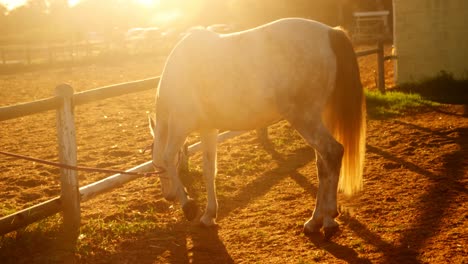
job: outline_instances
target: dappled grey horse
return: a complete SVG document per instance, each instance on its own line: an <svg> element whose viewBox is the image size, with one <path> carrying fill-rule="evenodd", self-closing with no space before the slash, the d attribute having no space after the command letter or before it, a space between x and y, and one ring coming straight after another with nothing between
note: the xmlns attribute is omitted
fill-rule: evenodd
<svg viewBox="0 0 468 264"><path fill-rule="evenodd" d="M355 53L348 37L342 30L309 20L296 18L278 20L246 31L228 34L219 34L203 29L193 30L179 42L168 57L160 80L156 98L156 120L150 120L153 138L153 165L165 168L166 172L160 177L163 196L168 200L179 200L187 218L192 221L197 215L198 207L188 195L178 175L177 165L178 153L190 132L200 131L203 153L203 171L208 196L206 209L199 221L206 226L215 225L218 207L215 184L217 154L216 149L216 138L219 130L248 130L267 126L281 119L286 119L316 151L319 183L316 204L312 217L303 225L306 233L335 229L338 225L334 219L337 215L337 188L350 195L362 188L362 175L365 146L365 102Z"/></svg>

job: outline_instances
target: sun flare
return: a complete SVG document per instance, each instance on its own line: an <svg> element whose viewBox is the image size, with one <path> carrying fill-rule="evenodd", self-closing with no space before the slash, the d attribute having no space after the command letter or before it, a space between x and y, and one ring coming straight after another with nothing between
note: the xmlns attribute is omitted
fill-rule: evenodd
<svg viewBox="0 0 468 264"><path fill-rule="evenodd" d="M17 7L25 4L26 2L26 0L0 0L0 4L5 6L8 10L11 10Z"/></svg>
<svg viewBox="0 0 468 264"><path fill-rule="evenodd" d="M160 0L138 0L135 2L137 2L142 5L148 7L152 6L159 5Z"/></svg>
<svg viewBox="0 0 468 264"><path fill-rule="evenodd" d="M4 5L8 10L11 10L26 4L29 1L25 0L0 0L0 5ZM160 4L160 0L135 0L137 3L145 7L152 7ZM68 4L72 7L75 6L81 2L81 0L68 0Z"/></svg>

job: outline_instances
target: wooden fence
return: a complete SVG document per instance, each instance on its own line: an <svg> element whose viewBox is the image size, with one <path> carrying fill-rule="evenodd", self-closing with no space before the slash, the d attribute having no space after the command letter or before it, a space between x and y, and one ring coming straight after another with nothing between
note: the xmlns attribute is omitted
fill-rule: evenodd
<svg viewBox="0 0 468 264"><path fill-rule="evenodd" d="M59 150L59 162L71 165L76 165L77 161L76 151L77 153L74 116L74 106L121 95L146 90L157 87L159 77L138 81L118 84L78 93L74 93L73 88L67 85L59 85L56 89L56 96L54 97L24 104L0 108L0 121L16 118L32 114L55 109L57 112L56 119ZM4 234L63 210L63 219L67 237L76 238L80 224L80 201L84 201L97 194L104 192L135 178L135 175L115 175L89 185L79 188L76 170L61 169L61 196L1 218L0 223L0 234ZM143 164L128 171L140 171L150 169L149 164Z"/></svg>
<svg viewBox="0 0 468 264"><path fill-rule="evenodd" d="M77 153L74 117L74 106L122 95L156 88L160 77L156 77L147 79L108 86L77 93L69 85L59 85L56 89L55 97L49 98L28 103L4 107L0 107L0 121L11 119L51 110L57 110L56 119L60 162L75 166L77 162ZM110 190L138 177L134 175L124 174L116 174L82 187L78 186L78 179L76 171L65 169L60 169L61 181L61 196L0 218L0 235L2 235L59 212L63 212L64 229L68 233L64 234L71 239L76 239L79 231L80 221L80 202L85 201L99 194ZM378 53L379 89L384 90L384 81L383 76L384 68L383 61L392 57L383 57L383 45L379 44L376 49L357 52L358 56L364 56ZM246 132L247 131L228 131L218 135L218 143ZM152 170L151 160L126 171L133 172L140 172ZM200 141L188 147L188 155L201 150ZM259 135L263 137L267 137L266 127Z"/></svg>
<svg viewBox="0 0 468 264"><path fill-rule="evenodd" d="M359 57L370 55L377 54L377 87L381 93L385 93L385 69L384 64L385 60L397 59L395 58L397 57L393 55L387 56L384 55L384 45L383 41L378 41L377 44L377 48L361 51L355 53Z"/></svg>

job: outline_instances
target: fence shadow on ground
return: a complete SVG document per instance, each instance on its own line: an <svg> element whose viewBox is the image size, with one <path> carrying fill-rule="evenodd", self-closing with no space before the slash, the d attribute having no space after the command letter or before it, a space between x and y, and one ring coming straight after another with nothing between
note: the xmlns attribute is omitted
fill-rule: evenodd
<svg viewBox="0 0 468 264"><path fill-rule="evenodd" d="M419 263L420 251L428 240L437 232L449 207L454 201L457 196L467 192L466 188L461 183L464 176L464 172L468 164L465 159L468 153L468 128L454 128L453 130L442 132L433 130L412 124L399 121L398 122L412 128L415 128L427 134L428 138L440 138L446 144L458 144L459 150L447 155L443 156L444 162L444 167L440 173L434 173L404 159L377 147L368 145L367 150L403 166L404 168L430 180L434 184L415 202L421 210L420 216L412 222L413 224L404 230L397 247L391 245L385 242L377 236L373 234L365 227L351 217L347 218L350 228L360 236L379 248L379 251L383 252L385 256L385 262L392 263ZM456 133L458 136L454 138L446 135Z"/></svg>
<svg viewBox="0 0 468 264"><path fill-rule="evenodd" d="M459 146L458 151L442 156L444 166L439 174L432 172L377 146L368 145L367 150L393 162L400 164L406 169L430 180L433 184L416 202L422 209L421 214L402 232L401 239L392 244L385 241L377 234L371 231L367 226L348 214L341 214L340 219L344 225L367 243L373 245L384 257L383 263L419 263L420 250L439 228L446 210L457 196L468 191L461 183L468 165L466 159L468 152L468 127L454 128L447 131L435 131L418 125L397 121L403 125L417 129L433 138L440 138L446 144L455 144ZM235 263L220 237L216 228L203 228L182 220L158 228L146 230L132 235L133 238L119 244L114 253L99 252L94 256L85 257L88 263L115 263L124 261L128 263L152 263L160 261L176 263ZM287 177L291 178L309 194L316 197L317 187L309 181L309 175L303 175L298 170L316 157L312 148L306 147L297 149L292 155L283 156L274 149L273 145L266 145L265 149L278 163L278 167L264 173L241 190L235 199L221 198L219 219L225 218L239 208L245 208L255 199L264 195L274 186ZM27 254L23 247L32 240L42 248L39 253L43 256L49 254L54 257L50 262L57 262L70 259L70 254L60 249L60 241L50 237L59 237L55 231L47 232L27 233L23 238L0 249L0 258L7 263L16 263L15 254ZM371 263L368 259L360 258L357 253L351 246L341 245L332 241L326 241L319 237L309 237L313 247L322 249L337 258L350 263Z"/></svg>

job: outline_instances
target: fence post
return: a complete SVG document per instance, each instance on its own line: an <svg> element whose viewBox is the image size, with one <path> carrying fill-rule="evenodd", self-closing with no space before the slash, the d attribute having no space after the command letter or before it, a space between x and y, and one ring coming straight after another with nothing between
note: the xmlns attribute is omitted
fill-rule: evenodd
<svg viewBox="0 0 468 264"><path fill-rule="evenodd" d="M25 51L26 55L26 61L27 65L31 65L31 48L29 44L27 44L26 47Z"/></svg>
<svg viewBox="0 0 468 264"><path fill-rule="evenodd" d="M259 141L260 141L262 145L266 145L267 144L269 139L268 138L268 127L262 127L264 128L260 128L256 129L257 137Z"/></svg>
<svg viewBox="0 0 468 264"><path fill-rule="evenodd" d="M2 62L4 66L6 64L5 49L3 48L1 48L1 52Z"/></svg>
<svg viewBox="0 0 468 264"><path fill-rule="evenodd" d="M47 46L48 54L49 64L52 64L53 62L53 48L50 42L49 42Z"/></svg>
<svg viewBox="0 0 468 264"><path fill-rule="evenodd" d="M72 87L65 84L63 84L56 87L56 96L62 98L60 105L57 110L57 129L59 156L60 162L70 165L76 165L77 161L76 133L74 119L74 110L73 97L74 91ZM80 224L80 196L78 180L76 171L67 169L61 169L61 198L65 235L68 241L74 242L78 236Z"/></svg>
<svg viewBox="0 0 468 264"><path fill-rule="evenodd" d="M85 49L86 51L86 58L88 59L91 53L91 45L88 39L86 39Z"/></svg>
<svg viewBox="0 0 468 264"><path fill-rule="evenodd" d="M384 47L383 42L384 41L380 40L378 42L378 52L377 56L378 62L377 60L378 68L378 88L381 93L385 93L385 79L384 60Z"/></svg>

